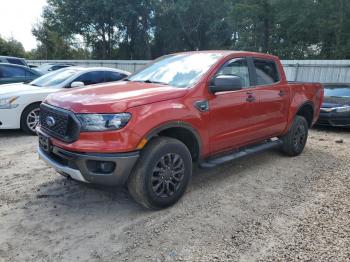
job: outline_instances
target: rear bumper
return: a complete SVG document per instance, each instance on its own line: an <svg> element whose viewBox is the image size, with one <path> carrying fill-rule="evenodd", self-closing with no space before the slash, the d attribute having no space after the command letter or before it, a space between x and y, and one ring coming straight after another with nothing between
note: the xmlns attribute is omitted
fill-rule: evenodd
<svg viewBox="0 0 350 262"><path fill-rule="evenodd" d="M328 126L341 127L350 127L350 114L349 112L343 113L334 113L336 112L327 113L321 112L318 120L316 123L316 125Z"/></svg>
<svg viewBox="0 0 350 262"><path fill-rule="evenodd" d="M54 168L57 172L61 173L81 182L108 185L123 185L127 180L132 170L132 169L139 157L139 152L108 154L78 153L65 150L55 146L53 146L50 152L45 151L39 147L38 152L40 159L44 160L48 165ZM98 168L100 163L109 163L109 165L113 167L105 172Z"/></svg>

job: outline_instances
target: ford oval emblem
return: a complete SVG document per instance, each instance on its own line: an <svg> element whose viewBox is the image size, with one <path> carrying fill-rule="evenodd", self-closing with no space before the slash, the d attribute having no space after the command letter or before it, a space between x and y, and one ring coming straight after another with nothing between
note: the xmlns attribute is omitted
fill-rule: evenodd
<svg viewBox="0 0 350 262"><path fill-rule="evenodd" d="M49 127L53 127L56 123L55 119L51 116L48 116L46 119L46 123Z"/></svg>

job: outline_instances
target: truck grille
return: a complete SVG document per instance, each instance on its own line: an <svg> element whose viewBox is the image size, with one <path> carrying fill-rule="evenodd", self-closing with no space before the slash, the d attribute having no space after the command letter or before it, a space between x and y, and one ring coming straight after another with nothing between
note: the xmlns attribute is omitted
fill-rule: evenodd
<svg viewBox="0 0 350 262"><path fill-rule="evenodd" d="M80 124L73 112L42 103L40 107L40 124L43 129L49 134L53 137L66 142L73 142L77 140L79 136L80 130Z"/></svg>

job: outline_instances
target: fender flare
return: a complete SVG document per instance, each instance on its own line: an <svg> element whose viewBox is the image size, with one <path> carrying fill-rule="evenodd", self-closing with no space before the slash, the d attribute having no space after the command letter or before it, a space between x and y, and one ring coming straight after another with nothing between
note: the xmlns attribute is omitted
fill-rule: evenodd
<svg viewBox="0 0 350 262"><path fill-rule="evenodd" d="M202 143L201 138L198 131L190 124L186 122L180 121L170 121L172 122L167 122L159 125L148 132L145 137L148 141L155 137L161 132L168 129L173 128L183 128L190 132L195 138L198 145L198 159L201 159L202 153Z"/></svg>

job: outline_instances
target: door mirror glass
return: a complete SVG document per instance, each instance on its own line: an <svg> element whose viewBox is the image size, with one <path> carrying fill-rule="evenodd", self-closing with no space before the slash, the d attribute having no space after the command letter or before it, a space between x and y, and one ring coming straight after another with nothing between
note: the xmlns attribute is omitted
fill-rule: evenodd
<svg viewBox="0 0 350 262"><path fill-rule="evenodd" d="M74 81L76 82L72 82L70 86L71 88L82 87L84 86L84 83L79 81Z"/></svg>
<svg viewBox="0 0 350 262"><path fill-rule="evenodd" d="M242 89L242 81L241 77L234 75L218 75L212 80L212 84L210 87L210 92L214 94L218 92L233 91Z"/></svg>

